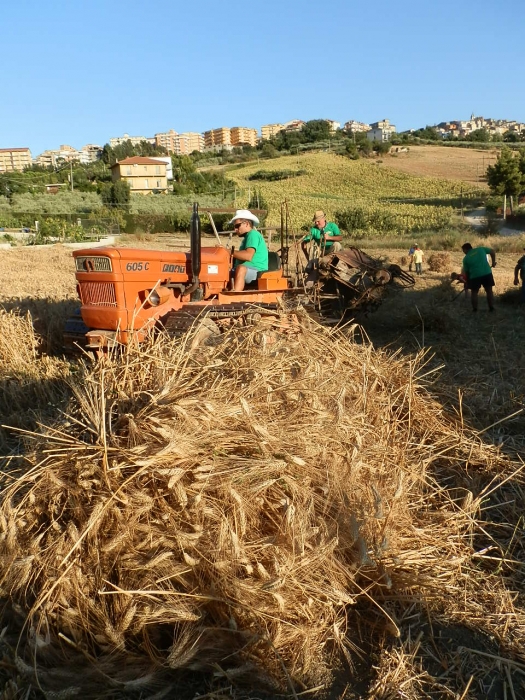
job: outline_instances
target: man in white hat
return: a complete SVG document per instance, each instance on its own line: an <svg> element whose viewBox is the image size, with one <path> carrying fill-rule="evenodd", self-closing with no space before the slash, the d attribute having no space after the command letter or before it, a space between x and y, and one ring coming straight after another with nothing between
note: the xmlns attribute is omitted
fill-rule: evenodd
<svg viewBox="0 0 525 700"><path fill-rule="evenodd" d="M237 210L229 224L233 223L236 234L243 238L239 248L233 253L234 263L234 291L242 291L245 285L255 281L260 273L268 270L268 250L262 234L254 228L259 223L259 219L250 210Z"/></svg>

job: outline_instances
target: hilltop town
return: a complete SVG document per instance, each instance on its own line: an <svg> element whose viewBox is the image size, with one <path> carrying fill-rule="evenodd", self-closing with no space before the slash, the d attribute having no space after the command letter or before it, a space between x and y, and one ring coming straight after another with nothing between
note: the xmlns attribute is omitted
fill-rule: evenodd
<svg viewBox="0 0 525 700"><path fill-rule="evenodd" d="M107 139L109 146L113 148L128 142L133 146L146 142L170 155L188 155L195 152L208 153L230 151L236 148L249 146L254 147L264 141L270 141L281 133L299 132L307 124L303 120L295 119L287 122L261 125L260 129L239 126L214 128L203 132L178 132L172 129L149 136L125 134ZM386 119L371 123L349 120L341 127L341 123L330 119L324 119L332 135L341 132L348 136L365 135L370 142L388 142L396 135L414 135L429 136L436 140L460 140L467 139L476 133L483 134L482 140L496 140L522 141L525 136L525 123L514 120L486 118L472 114L469 120L451 120L418 130L414 129L398 134L395 125ZM0 147L0 172L21 171L34 165L49 168L55 168L64 163L77 162L83 164L94 163L102 157L103 145L87 144L78 149L66 144L54 149L49 149L34 157L28 147Z"/></svg>

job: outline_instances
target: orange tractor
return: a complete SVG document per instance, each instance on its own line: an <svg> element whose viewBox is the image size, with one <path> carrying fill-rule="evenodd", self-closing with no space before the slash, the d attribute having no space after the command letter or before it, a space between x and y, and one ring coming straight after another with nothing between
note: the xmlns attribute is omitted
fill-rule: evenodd
<svg viewBox="0 0 525 700"><path fill-rule="evenodd" d="M67 320L64 337L66 349L78 345L97 352L127 343L132 333L137 335L140 341L152 327L161 326L171 334L181 334L193 325L197 319L206 319L220 327L238 320L243 323L265 315L276 316L286 300L288 308L298 304L342 318L347 312L377 306L387 285L410 286L415 280L395 266L386 266L356 248L350 248L333 255L323 257L317 267L316 284L309 288L305 285L306 274L297 261L295 274L290 274L288 262L289 243L288 220L281 224L281 255L269 251L269 271L260 273L257 280L238 293L231 289L232 252L223 246L201 247L201 228L198 207L195 203L191 220L190 253L110 247L74 251L78 294L81 301L80 314Z"/></svg>
<svg viewBox="0 0 525 700"><path fill-rule="evenodd" d="M245 317L249 312L276 315L284 292L291 287L291 282L284 275L279 254L269 252L269 271L260 274L257 280L240 292L229 290L232 265L231 251L221 246L201 247L201 228L197 205L194 205L191 223L191 249L189 253L128 248L106 247L74 251L78 294L81 301L80 315L67 320L65 331L65 346L69 347L78 344L92 350L99 351L128 342L131 333L139 333L139 340L151 328L160 324L170 333L182 332L191 326L197 318L203 315L213 320Z"/></svg>

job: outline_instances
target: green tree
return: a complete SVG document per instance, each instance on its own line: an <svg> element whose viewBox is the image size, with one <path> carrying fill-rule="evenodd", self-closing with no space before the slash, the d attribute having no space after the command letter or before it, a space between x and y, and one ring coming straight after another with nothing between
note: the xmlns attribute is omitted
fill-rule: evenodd
<svg viewBox="0 0 525 700"><path fill-rule="evenodd" d="M330 124L326 120L319 119L315 120L311 120L305 123L302 128L301 131L305 142L313 142L327 140L330 138L331 134Z"/></svg>
<svg viewBox="0 0 525 700"><path fill-rule="evenodd" d="M520 136L517 132L513 131L506 131L503 135L503 141L506 142L515 143L520 141Z"/></svg>
<svg viewBox="0 0 525 700"><path fill-rule="evenodd" d="M389 142L388 141L386 142L382 141L373 145L373 150L379 154L380 155L385 155L389 153L390 151L391 146Z"/></svg>
<svg viewBox="0 0 525 700"><path fill-rule="evenodd" d="M118 180L113 183L104 183L100 190L100 196L105 207L117 207L124 211L129 210L130 201L131 199L129 182L123 180Z"/></svg>
<svg viewBox="0 0 525 700"><path fill-rule="evenodd" d="M258 189L254 190L248 203L248 209L263 209L268 210L268 205L262 194L261 190Z"/></svg>
<svg viewBox="0 0 525 700"><path fill-rule="evenodd" d="M124 180L118 180L112 185L113 191L113 203L121 208L126 209L129 207L131 195L130 194L130 186L128 182Z"/></svg>
<svg viewBox="0 0 525 700"><path fill-rule="evenodd" d="M360 154L366 157L370 155L372 152L372 146L371 142L367 139L360 142L359 147L358 145Z"/></svg>
<svg viewBox="0 0 525 700"><path fill-rule="evenodd" d="M261 158L273 158L278 157L279 154L278 151L272 143L268 142L263 144L261 151Z"/></svg>
<svg viewBox="0 0 525 700"><path fill-rule="evenodd" d="M417 137L428 140L437 141L441 138L435 127L427 125L424 129L420 129L413 132L412 136Z"/></svg>
<svg viewBox="0 0 525 700"><path fill-rule="evenodd" d="M353 160L355 160L359 159L359 153L357 145L352 141L348 141L345 147L345 152L348 157Z"/></svg>
<svg viewBox="0 0 525 700"><path fill-rule="evenodd" d="M524 177L521 169L524 165L525 156L522 154L517 158L509 147L503 147L494 165L489 165L487 169L487 181L492 192L497 195L506 195L510 197L519 196L523 189ZM511 199L511 212L513 208Z"/></svg>
<svg viewBox="0 0 525 700"><path fill-rule="evenodd" d="M480 129L476 129L466 136L466 141L479 142L490 142L491 138L490 133L486 129L482 128Z"/></svg>

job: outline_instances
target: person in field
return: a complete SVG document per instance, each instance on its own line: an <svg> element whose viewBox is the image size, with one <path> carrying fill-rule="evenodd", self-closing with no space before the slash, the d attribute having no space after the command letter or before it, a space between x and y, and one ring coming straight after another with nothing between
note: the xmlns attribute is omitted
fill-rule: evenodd
<svg viewBox="0 0 525 700"><path fill-rule="evenodd" d="M466 276L468 289L471 291L471 300L473 313L478 311L478 296L481 286L485 289L489 311L494 312L494 303L493 288L495 284L491 268L496 267L496 255L493 249L483 246L479 246L475 248L469 243L462 244L462 250L464 254L462 265L462 274ZM489 256L491 260L491 265L488 261Z"/></svg>
<svg viewBox="0 0 525 700"><path fill-rule="evenodd" d="M517 262L514 271L514 285L519 285L521 279L521 290L520 301L525 304L525 254Z"/></svg>
<svg viewBox="0 0 525 700"><path fill-rule="evenodd" d="M246 284L256 281L260 273L268 270L268 250L263 237L255 227L259 222L257 216L248 210L237 210L233 218L229 223L234 225L235 233L243 239L239 248L233 252L234 264L233 291L243 291Z"/></svg>
<svg viewBox="0 0 525 700"><path fill-rule="evenodd" d="M314 257L319 257L340 251L342 247L340 242L342 238L339 228L334 222L328 222L325 213L321 210L317 210L314 214L313 221L313 225L310 230L309 234L305 235L301 242L301 247L307 261L309 261L309 243L314 242L317 246L320 252Z"/></svg>
<svg viewBox="0 0 525 700"><path fill-rule="evenodd" d="M408 252L408 261L409 263L408 268L409 272L412 272L413 260L414 251L416 246L416 244L412 244Z"/></svg>
<svg viewBox="0 0 525 700"><path fill-rule="evenodd" d="M424 258L424 254L417 244L415 244L413 253L412 258L415 265L415 270L416 274L421 275L422 273L422 266Z"/></svg>

